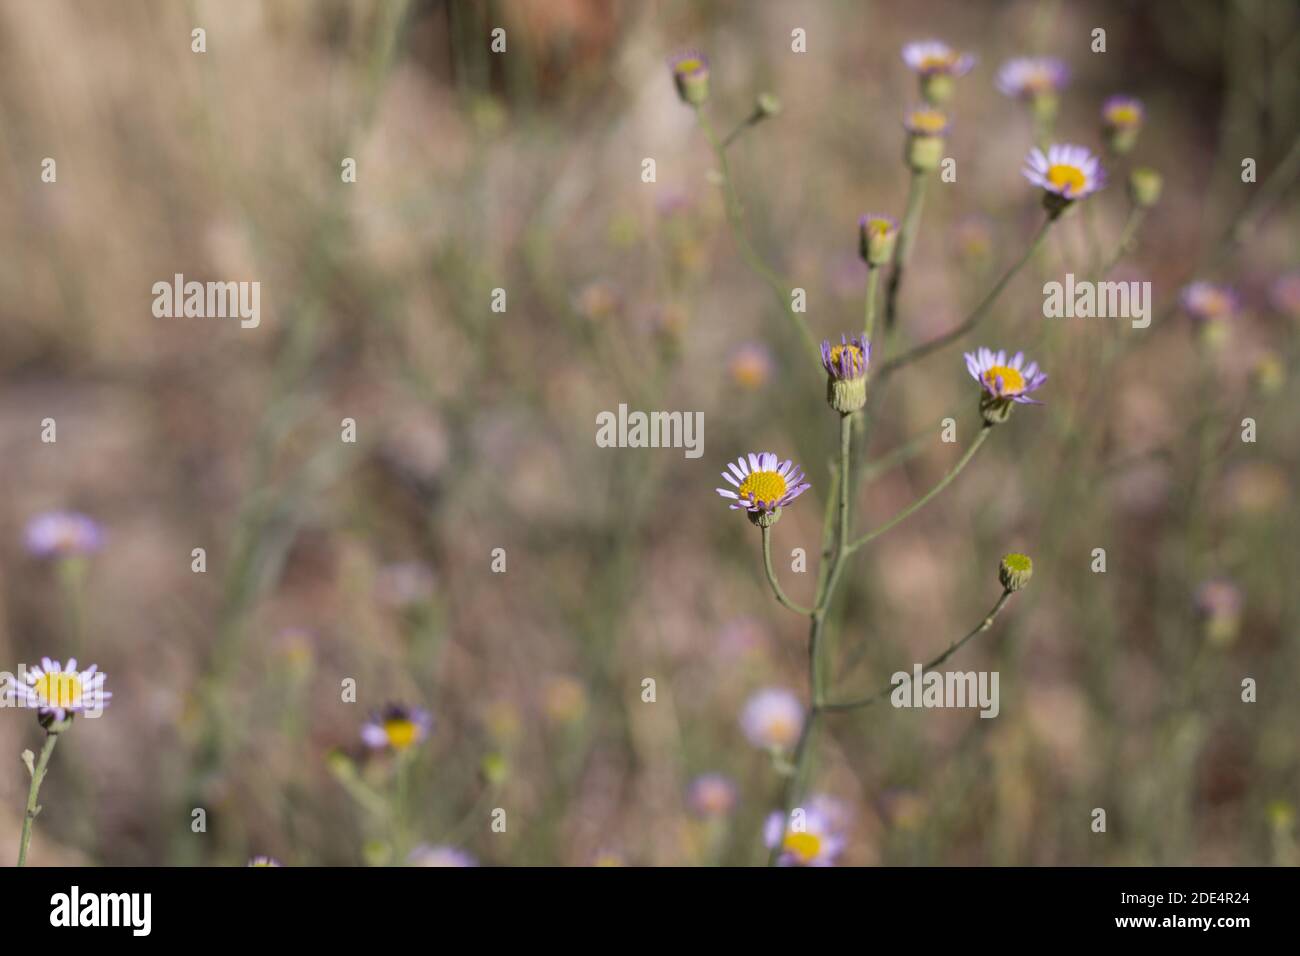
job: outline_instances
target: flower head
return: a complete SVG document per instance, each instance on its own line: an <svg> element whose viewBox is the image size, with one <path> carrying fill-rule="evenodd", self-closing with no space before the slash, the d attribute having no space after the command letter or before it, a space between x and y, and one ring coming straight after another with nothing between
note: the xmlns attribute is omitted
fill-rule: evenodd
<svg viewBox="0 0 1300 956"><path fill-rule="evenodd" d="M1033 568L1032 560L1026 555L1018 553L1009 553L1002 558L999 568L999 581L1007 591L1017 591L1023 589L1029 582L1032 576Z"/></svg>
<svg viewBox="0 0 1300 956"><path fill-rule="evenodd" d="M859 249L861 257L871 266L885 265L892 260L899 230L899 222L886 214L868 213L859 218Z"/></svg>
<svg viewBox="0 0 1300 956"><path fill-rule="evenodd" d="M422 741L427 735L432 726L432 717L427 711L417 708L409 708L399 704L389 704L378 714L372 717L362 728L361 734L363 742L372 749L389 749L401 752Z"/></svg>
<svg viewBox="0 0 1300 956"><path fill-rule="evenodd" d="M1125 95L1116 95L1107 99L1102 108L1103 131L1108 147L1116 154L1128 153L1135 144L1145 118L1145 110L1141 101L1133 97Z"/></svg>
<svg viewBox="0 0 1300 956"><path fill-rule="evenodd" d="M797 741L803 729L804 709L796 695L784 688L767 688L757 692L749 698L744 707L740 719L741 727L747 739L756 746L767 750L780 751L792 747Z"/></svg>
<svg viewBox="0 0 1300 956"><path fill-rule="evenodd" d="M1243 601L1241 589L1227 578L1213 578L1203 582L1196 592L1196 607L1203 621L1206 635L1213 643L1223 645L1231 643L1237 635L1240 626Z"/></svg>
<svg viewBox="0 0 1300 956"><path fill-rule="evenodd" d="M246 867L281 867L282 865L279 861L272 857L265 855L258 855L249 859Z"/></svg>
<svg viewBox="0 0 1300 956"><path fill-rule="evenodd" d="M683 102L693 106L700 106L709 96L709 64L704 54L694 50L686 50L671 58L669 63L678 93Z"/></svg>
<svg viewBox="0 0 1300 956"><path fill-rule="evenodd" d="M906 145L905 158L908 165L914 172L925 172L937 169L942 159L944 137L950 128L950 121L946 113L932 106L921 106L910 110L904 117L904 126L908 134Z"/></svg>
<svg viewBox="0 0 1300 956"><path fill-rule="evenodd" d="M63 558L88 554L99 550L103 543L103 533L99 524L86 515L75 512L53 511L39 514L28 522L25 529L25 543L28 551L35 556Z"/></svg>
<svg viewBox="0 0 1300 956"><path fill-rule="evenodd" d="M1135 167L1130 171L1128 186L1129 196L1134 204L1141 207L1148 208L1155 206L1158 202L1163 188L1163 178L1158 171L1148 167Z"/></svg>
<svg viewBox="0 0 1300 956"><path fill-rule="evenodd" d="M773 359L770 350L762 343L745 343L738 347L732 354L729 361L729 370L733 383L746 390L757 390L767 383L773 370Z"/></svg>
<svg viewBox="0 0 1300 956"><path fill-rule="evenodd" d="M850 414L862 408L866 401L866 375L871 353L870 343L864 336L856 335L851 338L842 335L840 344L833 344L828 340L822 342L821 349L822 364L828 374L827 399L831 407L842 414Z"/></svg>
<svg viewBox="0 0 1300 956"><path fill-rule="evenodd" d="M784 826L781 812L774 812L767 819L764 830L764 842L770 848L780 847L777 863L783 866L831 866L844 848L846 841L838 821L821 804L820 798L813 797L805 808L794 808Z"/></svg>
<svg viewBox="0 0 1300 956"><path fill-rule="evenodd" d="M908 43L902 47L902 57L907 66L915 73L922 76L939 74L962 77L971 70L975 61L973 56L955 51L944 42L936 40L927 40Z"/></svg>
<svg viewBox="0 0 1300 956"><path fill-rule="evenodd" d="M1069 68L1059 59L1048 57L1023 57L1010 60L1001 66L996 79L996 86L1004 94L1010 97L1027 100L1044 95L1055 95L1065 86L1069 78Z"/></svg>
<svg viewBox="0 0 1300 956"><path fill-rule="evenodd" d="M919 106L908 111L904 117L904 126L907 131L914 136L929 137L941 137L947 134L951 124L950 120L947 114L941 110L928 106Z"/></svg>
<svg viewBox="0 0 1300 956"><path fill-rule="evenodd" d="M1030 182L1045 189L1044 201L1049 210L1059 211L1072 202L1092 194L1105 185L1106 174L1097 157L1084 147L1067 144L1051 144L1046 153L1035 147L1031 151L1021 172Z"/></svg>
<svg viewBox="0 0 1300 956"><path fill-rule="evenodd" d="M478 862L472 855L460 849L445 845L437 845L419 844L408 854L408 865L420 867L446 867L463 868L478 867Z"/></svg>
<svg viewBox="0 0 1300 956"><path fill-rule="evenodd" d="M104 690L105 675L94 665L84 670L78 670L76 658L69 659L65 667L59 661L44 657L40 666L25 672L24 682L12 681L11 686L17 705L36 708L43 724L49 721L61 723L71 716L83 713L90 717L98 717L113 694Z"/></svg>
<svg viewBox="0 0 1300 956"><path fill-rule="evenodd" d="M700 775L693 780L687 793L687 802L692 812L701 817L719 817L728 815L735 807L738 797L737 787L731 779L723 774L714 772Z"/></svg>
<svg viewBox="0 0 1300 956"><path fill-rule="evenodd" d="M751 453L728 465L728 470L721 475L735 490L716 488L718 495L735 500L730 509L748 511L752 520L761 525L766 521L768 526L779 515L780 509L791 502L810 487L800 467L788 460L782 462L771 452Z"/></svg>
<svg viewBox="0 0 1300 956"><path fill-rule="evenodd" d="M1046 381L1047 375L1040 371L1035 361L1026 366L1023 352L1017 352L1008 359L1006 352L1001 350L995 353L986 347L982 347L975 352L964 354L969 374L980 384L982 391L981 410L987 423L994 424L1004 421L1010 412L1011 404L1042 404L1028 396Z"/></svg>
<svg viewBox="0 0 1300 956"><path fill-rule="evenodd" d="M1300 272L1292 272L1279 276L1273 283L1270 290L1270 300L1276 309L1291 318L1300 318Z"/></svg>
<svg viewBox="0 0 1300 956"><path fill-rule="evenodd" d="M1194 320L1205 321L1230 318L1235 315L1240 306L1240 298L1231 287L1198 280L1185 287L1181 292L1180 299L1184 308Z"/></svg>

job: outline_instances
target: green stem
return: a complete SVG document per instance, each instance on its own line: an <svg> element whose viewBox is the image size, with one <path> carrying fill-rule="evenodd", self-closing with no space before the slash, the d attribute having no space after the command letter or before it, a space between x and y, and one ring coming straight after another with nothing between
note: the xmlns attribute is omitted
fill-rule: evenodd
<svg viewBox="0 0 1300 956"><path fill-rule="evenodd" d="M839 504L837 548L823 594L818 601L816 610L820 615L824 613L835 591L848 551L850 516L850 497L852 489L850 470L852 424L853 414L841 415Z"/></svg>
<svg viewBox="0 0 1300 956"><path fill-rule="evenodd" d="M872 265L869 269L865 302L864 337L867 341L871 340L874 329L876 313L876 304L879 275L879 268Z"/></svg>
<svg viewBox="0 0 1300 956"><path fill-rule="evenodd" d="M958 462L939 482L924 495L909 505L884 524L860 537L849 544L847 550L851 553L896 526L919 510L948 486L967 465L988 437L992 426L986 423Z"/></svg>
<svg viewBox="0 0 1300 956"><path fill-rule="evenodd" d="M877 376L877 388L881 380L901 368L951 343L973 329L986 315L1010 281L1039 250L1055 218L1049 214L1044 220L1027 249L1016 263L1010 267L965 320L949 331L908 351L884 364Z"/></svg>
<svg viewBox="0 0 1300 956"><path fill-rule="evenodd" d="M784 606L802 616L809 616L813 615L813 609L805 607L789 599L784 592L777 579L772 563L770 541L771 531L770 527L762 527L761 532L764 565L767 579L778 601Z"/></svg>
<svg viewBox="0 0 1300 956"><path fill-rule="evenodd" d="M909 184L909 189L904 218L900 227L893 266L887 291L885 316L887 328L893 328L896 320L897 300L902 283L904 272L914 248L924 201L927 179L925 173L913 171Z"/></svg>
<svg viewBox="0 0 1300 956"><path fill-rule="evenodd" d="M46 739L32 773L21 834L17 867L26 866L26 860L31 839L34 820L40 811L37 801L40 788L45 777L49 760L59 737L59 732L47 732Z"/></svg>
<svg viewBox="0 0 1300 956"><path fill-rule="evenodd" d="M945 651L923 666L922 671L933 670L977 635L989 629L1014 592L1005 589L997 602L979 624L962 638L949 646ZM825 703L821 704L821 710L829 712L842 712L864 707L888 696L893 691L893 683L879 691L867 696L843 702Z"/></svg>

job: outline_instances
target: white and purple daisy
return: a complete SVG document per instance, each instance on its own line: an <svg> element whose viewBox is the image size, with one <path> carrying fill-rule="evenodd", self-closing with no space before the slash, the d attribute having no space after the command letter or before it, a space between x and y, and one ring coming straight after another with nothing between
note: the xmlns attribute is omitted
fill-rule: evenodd
<svg viewBox="0 0 1300 956"><path fill-rule="evenodd" d="M798 697L791 691L781 688L767 688L757 692L749 698L742 711L740 719L741 728L748 740L756 746L766 750L782 751L794 746L802 732L804 720L804 709Z"/></svg>
<svg viewBox="0 0 1300 956"><path fill-rule="evenodd" d="M381 750L389 749L400 752L404 751L422 741L432 728L432 717L426 710L395 704L390 704L364 724L361 731L362 740L370 749Z"/></svg>
<svg viewBox="0 0 1300 956"><path fill-rule="evenodd" d="M996 352L982 346L976 352L964 354L968 372L992 399L1000 401L1006 400L1022 404L1043 404L1028 396L1046 381L1047 375L1040 371L1036 362L1031 362L1026 367L1024 352L1018 352L1009 358L1003 349Z"/></svg>
<svg viewBox="0 0 1300 956"><path fill-rule="evenodd" d="M1106 173L1098 158L1085 147L1069 144L1051 144L1046 153L1036 147L1031 150L1021 173L1031 182L1043 188L1050 197L1056 197L1068 203L1088 196L1103 187L1106 181Z"/></svg>
<svg viewBox="0 0 1300 956"><path fill-rule="evenodd" d="M960 53L939 40L926 40L907 43L902 47L902 59L911 70L920 76L944 75L962 77L971 70L975 62L974 57L969 54Z"/></svg>
<svg viewBox="0 0 1300 956"><path fill-rule="evenodd" d="M772 514L790 503L810 487L800 467L787 460L781 463L775 453L751 453L746 457L738 458L736 462L728 464L728 471L721 473L734 490L719 488L715 489L720 496L734 500L731 510L744 510L752 514Z"/></svg>
<svg viewBox="0 0 1300 956"><path fill-rule="evenodd" d="M1180 300L1184 308L1193 319L1203 322L1230 318L1236 314L1240 307L1240 299L1236 292L1229 286L1198 280L1186 286L1181 292Z"/></svg>
<svg viewBox="0 0 1300 956"><path fill-rule="evenodd" d="M782 814L778 811L768 816L764 829L764 841L770 850L779 847L777 863L782 866L832 866L847 844L842 830L820 804L822 798L814 797L808 801L808 806L794 809L783 827Z"/></svg>
<svg viewBox="0 0 1300 956"><path fill-rule="evenodd" d="M69 659L66 666L45 656L39 666L19 675L23 682L14 679L10 684L16 705L37 709L39 716L61 722L74 715L83 714L88 717L98 717L113 695L104 690L105 675L94 665L84 670L78 670L76 658Z"/></svg>
<svg viewBox="0 0 1300 956"><path fill-rule="evenodd" d="M479 865L477 860L466 851L451 846L422 844L415 847L408 856L408 865L420 867L438 867L471 868Z"/></svg>
<svg viewBox="0 0 1300 956"><path fill-rule="evenodd" d="M692 781L687 794L687 802L692 812L698 816L706 818L727 816L734 808L738 798L738 791L734 782L724 774L713 772L700 775Z"/></svg>
<svg viewBox="0 0 1300 956"><path fill-rule="evenodd" d="M864 336L856 335L850 338L842 335L840 344L833 345L829 340L824 340L821 345L821 355L823 367L832 378L843 380L859 379L865 376L870 359L871 349L870 343Z"/></svg>
<svg viewBox="0 0 1300 956"><path fill-rule="evenodd" d="M1013 59L1003 64L996 77L996 86L1003 94L1013 98L1032 99L1042 96L1057 94L1069 80L1069 69L1061 60L1050 57L1023 57Z"/></svg>
<svg viewBox="0 0 1300 956"><path fill-rule="evenodd" d="M64 558L89 554L99 550L103 544L103 533L99 524L85 514L63 511L51 511L37 515L28 522L25 529L25 545L30 554L43 558Z"/></svg>
<svg viewBox="0 0 1300 956"><path fill-rule="evenodd" d="M266 855L258 855L249 859L246 867L280 867L283 865L276 859Z"/></svg>

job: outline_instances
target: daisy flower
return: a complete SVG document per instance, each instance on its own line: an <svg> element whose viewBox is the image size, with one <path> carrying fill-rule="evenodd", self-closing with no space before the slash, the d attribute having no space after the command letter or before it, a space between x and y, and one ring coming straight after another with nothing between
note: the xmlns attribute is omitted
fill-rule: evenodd
<svg viewBox="0 0 1300 956"><path fill-rule="evenodd" d="M281 867L282 865L279 861L272 857L264 855L258 855L249 859L246 867Z"/></svg>
<svg viewBox="0 0 1300 956"><path fill-rule="evenodd" d="M1240 299L1231 287L1203 281L1195 281L1184 288L1179 297L1184 308L1192 318L1201 321L1229 318L1236 314L1240 306Z"/></svg>
<svg viewBox="0 0 1300 956"><path fill-rule="evenodd" d="M868 213L859 218L860 256L871 266L885 265L892 259L900 225L897 220L887 215L875 213Z"/></svg>
<svg viewBox="0 0 1300 956"><path fill-rule="evenodd" d="M444 867L465 868L478 866L477 860L469 853L454 847L443 845L434 846L422 844L415 847L408 856L408 865L423 867Z"/></svg>
<svg viewBox="0 0 1300 956"><path fill-rule="evenodd" d="M70 716L83 713L90 717L98 717L113 694L103 689L105 675L94 665L83 671L78 671L76 658L69 659L65 667L58 661L44 657L40 666L27 671L22 676L23 682L12 681L11 686L18 705L37 709L40 716L61 723Z"/></svg>
<svg viewBox="0 0 1300 956"><path fill-rule="evenodd" d="M764 830L764 842L771 849L780 846L777 862L783 866L831 866L843 850L846 842L845 837L830 815L818 803L818 798L813 798L807 807L793 810L785 826L780 811L772 813L767 819Z"/></svg>
<svg viewBox="0 0 1300 956"><path fill-rule="evenodd" d="M1060 209L1074 201L1088 196L1105 186L1106 174L1097 157L1084 147L1068 144L1051 144L1046 153L1036 147L1030 151L1022 172L1026 179L1045 190L1044 200L1049 209Z"/></svg>
<svg viewBox="0 0 1300 956"><path fill-rule="evenodd" d="M844 415L850 414L862 408L866 400L866 376L871 350L870 342L862 334L848 338L842 335L840 344L833 345L828 339L821 344L822 364L828 375L827 399L832 408Z"/></svg>
<svg viewBox="0 0 1300 956"><path fill-rule="evenodd" d="M89 554L99 550L103 543L103 533L100 525L86 515L76 512L52 511L37 515L28 522L25 529L25 544L28 551L36 557L46 558L51 557L62 558Z"/></svg>
<svg viewBox="0 0 1300 956"><path fill-rule="evenodd" d="M709 92L709 66L707 58L701 52L689 50L680 53L670 59L669 64L678 93L683 102L693 106L699 106L707 99Z"/></svg>
<svg viewBox="0 0 1300 956"><path fill-rule="evenodd" d="M940 40L927 40L908 43L902 47L902 57L906 65L915 73L922 76L939 75L962 76L969 72L975 62L973 56L957 52Z"/></svg>
<svg viewBox="0 0 1300 956"><path fill-rule="evenodd" d="M1006 420L1012 404L1043 404L1028 396L1046 381L1047 375L1040 371L1035 361L1026 366L1023 352L1018 352L1008 359L1006 352L1001 350L996 353L984 346L973 353L964 353L968 372L982 387L981 411L987 424L995 424Z"/></svg>
<svg viewBox="0 0 1300 956"><path fill-rule="evenodd" d="M1141 101L1133 97L1125 95L1115 95L1106 100L1102 108L1103 131L1109 148L1117 154L1127 153L1134 145L1145 118L1145 110Z"/></svg>
<svg viewBox="0 0 1300 956"><path fill-rule="evenodd" d="M738 347L732 354L729 361L729 370L732 381L737 385L747 390L758 390L767 383L773 370L773 361L771 353L766 346L758 343L748 343Z"/></svg>
<svg viewBox="0 0 1300 956"><path fill-rule="evenodd" d="M790 503L810 487L800 467L787 460L781 463L772 452L751 453L728 465L728 470L721 475L735 490L720 488L715 489L721 497L733 499L732 510L746 510L755 522L765 519L773 520L782 508Z"/></svg>
<svg viewBox="0 0 1300 956"><path fill-rule="evenodd" d="M756 746L768 750L784 750L794 745L802 732L804 720L804 709L796 695L788 690L780 688L766 688L752 695L743 708L740 719L741 727L747 739Z"/></svg>
<svg viewBox="0 0 1300 956"><path fill-rule="evenodd" d="M426 737L432 725L432 718L427 711L417 708L410 708L397 704L390 704L379 714L371 718L362 728L361 734L363 742L369 747L376 750L387 749L403 751L420 742Z"/></svg>
<svg viewBox="0 0 1300 956"><path fill-rule="evenodd" d="M738 797L736 784L724 774L714 772L700 775L692 781L687 794L687 802L692 812L701 817L722 817L730 813L735 807Z"/></svg>
<svg viewBox="0 0 1300 956"><path fill-rule="evenodd" d="M1013 98L1030 100L1042 96L1053 96L1065 86L1069 78L1069 68L1059 59L1048 57L1023 57L1010 60L1001 66L996 79L996 86L1003 94Z"/></svg>

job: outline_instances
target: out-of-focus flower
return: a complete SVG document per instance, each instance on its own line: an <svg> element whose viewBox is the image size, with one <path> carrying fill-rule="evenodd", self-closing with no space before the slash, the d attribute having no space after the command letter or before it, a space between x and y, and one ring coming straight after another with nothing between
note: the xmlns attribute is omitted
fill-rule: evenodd
<svg viewBox="0 0 1300 956"><path fill-rule="evenodd" d="M383 711L370 719L362 728L361 734L363 742L369 747L376 750L389 749L400 752L406 750L425 739L432 726L432 717L426 710L390 703Z"/></svg>
<svg viewBox="0 0 1300 956"><path fill-rule="evenodd" d="M609 849L602 849L597 852L592 861L592 866L600 868L616 868L626 866L626 860L623 854L617 850Z"/></svg>
<svg viewBox="0 0 1300 956"><path fill-rule="evenodd" d="M899 225L897 220L887 215L868 212L859 219L859 248L861 257L871 266L879 266L887 264L892 260L898 235Z"/></svg>
<svg viewBox="0 0 1300 956"><path fill-rule="evenodd" d="M794 745L802 732L805 710L796 695L790 691L782 688L766 688L755 693L746 703L741 713L740 724L747 739L756 746L770 751L783 751Z"/></svg>
<svg viewBox="0 0 1300 956"><path fill-rule="evenodd" d="M765 844L770 848L780 847L777 863L783 866L831 866L843 850L846 841L842 832L813 798L807 807L794 809L783 827L782 815L779 811L772 813L766 821L764 832Z"/></svg>
<svg viewBox="0 0 1300 956"><path fill-rule="evenodd" d="M871 344L864 336L856 335L851 338L842 335L840 344L832 344L828 339L821 343L821 357L823 366L828 376L827 399L832 408L842 414L849 414L862 408L866 401L866 376L871 354Z"/></svg>
<svg viewBox="0 0 1300 956"><path fill-rule="evenodd" d="M281 867L282 865L279 861L272 857L264 855L257 855L248 860L247 867Z"/></svg>
<svg viewBox="0 0 1300 956"><path fill-rule="evenodd" d="M1085 147L1068 144L1051 144L1046 153L1036 147L1030 151L1022 172L1026 179L1044 189L1044 202L1049 211L1058 213L1072 202L1087 197L1105 185L1106 173L1098 158Z"/></svg>
<svg viewBox="0 0 1300 956"><path fill-rule="evenodd" d="M1204 623L1206 636L1211 642L1222 646L1232 643L1239 631L1243 601L1240 589L1233 583L1225 578L1214 578L1201 583L1196 595L1196 606Z"/></svg>
<svg viewBox="0 0 1300 956"><path fill-rule="evenodd" d="M409 853L407 863L416 867L478 867L478 861L466 851L451 846L419 844Z"/></svg>
<svg viewBox="0 0 1300 956"><path fill-rule="evenodd" d="M993 241L992 233L988 222L984 217L967 217L955 225L952 234L960 257L976 265L986 263L992 251Z"/></svg>
<svg viewBox="0 0 1300 956"><path fill-rule="evenodd" d="M1257 360L1252 370L1252 378L1255 386L1262 394L1271 395L1278 393L1284 386L1286 382L1286 365L1280 356L1275 352L1269 351L1261 355Z"/></svg>
<svg viewBox="0 0 1300 956"><path fill-rule="evenodd" d="M25 681L12 680L10 684L16 705L37 709L43 724L60 723L77 714L99 715L113 695L104 690L105 675L94 665L84 670L78 670L76 658L68 659L66 666L45 656L39 666L26 671L22 676Z"/></svg>
<svg viewBox="0 0 1300 956"><path fill-rule="evenodd" d="M43 558L64 558L89 554L99 550L103 544L103 534L101 526L88 516L76 512L52 511L37 515L27 523L25 531L25 543L28 551L35 556Z"/></svg>
<svg viewBox="0 0 1300 956"><path fill-rule="evenodd" d="M729 361L729 369L732 381L741 388L748 390L757 390L766 384L770 378L774 365L770 350L762 343L745 343L738 347L732 354Z"/></svg>
<svg viewBox="0 0 1300 956"><path fill-rule="evenodd" d="M1135 144L1145 119L1145 110L1141 101L1133 97L1125 95L1115 95L1106 100L1102 108L1103 134L1108 147L1116 154L1129 153Z"/></svg>
<svg viewBox="0 0 1300 956"><path fill-rule="evenodd" d="M908 43L902 49L902 57L906 65L919 77L922 96L929 102L939 106L951 99L954 78L966 75L974 65L974 57L969 54L960 53L941 41L927 40Z"/></svg>
<svg viewBox="0 0 1300 956"><path fill-rule="evenodd" d="M949 117L942 111L930 106L913 108L905 115L904 126L908 134L905 153L906 163L916 173L935 170L942 160L944 139L950 127Z"/></svg>
<svg viewBox="0 0 1300 956"><path fill-rule="evenodd" d="M1003 64L996 77L996 86L1004 95L1029 102L1040 121L1050 121L1055 115L1058 104L1058 94L1068 82L1069 71L1066 65L1058 59L1049 57L1027 57L1013 59Z"/></svg>
<svg viewBox="0 0 1300 956"><path fill-rule="evenodd" d="M543 687L543 709L549 721L556 724L567 724L577 721L585 714L587 706L587 694L581 682L570 675L556 675L547 679Z"/></svg>
<svg viewBox="0 0 1300 956"><path fill-rule="evenodd" d="M692 781L687 794L687 802L692 812L701 817L719 817L728 815L735 807L738 797L738 791L734 782L724 774L713 772L700 775Z"/></svg>
<svg viewBox="0 0 1300 956"><path fill-rule="evenodd" d="M715 489L720 496L735 500L730 509L747 511L753 521L763 527L768 527L779 518L780 511L810 487L800 467L787 460L781 463L774 453L751 453L728 465L728 471L720 474L735 490L719 488Z"/></svg>
<svg viewBox="0 0 1300 956"><path fill-rule="evenodd" d="M434 593L435 578L431 569L423 563L411 561L385 565L377 572L374 588L375 596L381 603L394 608L407 608L428 602Z"/></svg>
<svg viewBox="0 0 1300 956"><path fill-rule="evenodd" d="M1229 286L1211 283L1206 281L1195 281L1184 288L1180 295L1180 301L1189 316L1200 321L1223 318L1229 318L1236 314L1240 306L1240 300L1236 292Z"/></svg>
<svg viewBox="0 0 1300 956"><path fill-rule="evenodd" d="M1225 498L1229 507L1235 512L1244 516L1261 517L1275 514L1292 503L1292 487L1287 473L1272 463L1257 461L1247 461L1234 468L1227 477Z"/></svg>
<svg viewBox="0 0 1300 956"><path fill-rule="evenodd" d="M609 280L596 280L583 287L578 293L575 304L578 313L589 320L598 321L610 318L618 313L622 306L622 297L616 285Z"/></svg>
<svg viewBox="0 0 1300 956"><path fill-rule="evenodd" d="M670 66L679 97L688 105L699 106L707 100L709 93L709 66L707 58L700 52L692 50L680 53L670 59Z"/></svg>
<svg viewBox="0 0 1300 956"><path fill-rule="evenodd" d="M1026 555L1018 553L1009 553L1002 558L999 568L999 581L1007 591L1018 591L1024 588L1029 582L1032 576L1033 570L1032 560Z"/></svg>
<svg viewBox="0 0 1300 956"><path fill-rule="evenodd" d="M1004 421L1009 414L1011 404L1042 404L1028 396L1046 381L1047 375L1040 371L1036 362L1031 362L1026 366L1023 352L1018 352L1009 358L1003 349L995 353L986 347L982 347L975 352L964 355L968 372L980 385L982 390L981 411L986 422L994 424Z"/></svg>
<svg viewBox="0 0 1300 956"><path fill-rule="evenodd" d="M1163 177L1159 172L1148 167L1136 167L1129 173L1128 188L1130 199L1135 205L1146 208L1154 207L1160 199L1163 186Z"/></svg>
<svg viewBox="0 0 1300 956"><path fill-rule="evenodd" d="M1270 288L1270 300L1278 311L1293 319L1300 318L1300 271L1279 275Z"/></svg>

